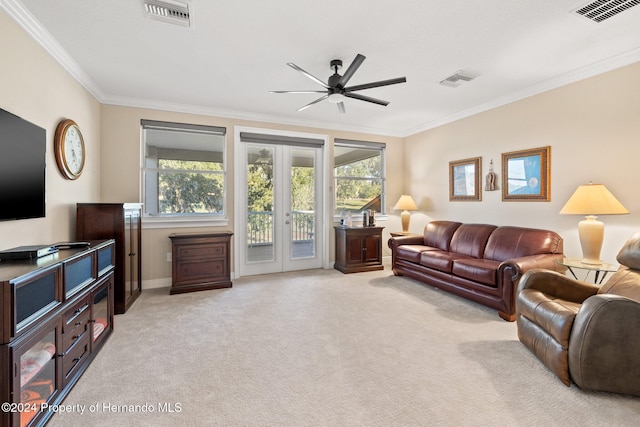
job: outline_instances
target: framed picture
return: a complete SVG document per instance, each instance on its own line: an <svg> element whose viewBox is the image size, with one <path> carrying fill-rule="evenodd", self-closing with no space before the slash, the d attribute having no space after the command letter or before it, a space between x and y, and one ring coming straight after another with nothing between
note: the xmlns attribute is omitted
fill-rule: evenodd
<svg viewBox="0 0 640 427"><path fill-rule="evenodd" d="M477 157L461 160L453 161L449 162L449 173L450 201L481 201L481 189L480 185L481 171L481 157Z"/></svg>
<svg viewBox="0 0 640 427"><path fill-rule="evenodd" d="M502 154L502 201L550 201L550 146L505 153Z"/></svg>

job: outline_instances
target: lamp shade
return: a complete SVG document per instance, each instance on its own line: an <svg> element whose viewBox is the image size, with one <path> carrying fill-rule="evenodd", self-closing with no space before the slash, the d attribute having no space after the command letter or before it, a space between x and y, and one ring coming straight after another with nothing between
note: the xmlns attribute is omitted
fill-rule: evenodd
<svg viewBox="0 0 640 427"><path fill-rule="evenodd" d="M579 186L561 210L559 214L596 215L619 214L628 214L629 212L603 184L589 184Z"/></svg>
<svg viewBox="0 0 640 427"><path fill-rule="evenodd" d="M396 210L416 211L418 208L412 197L409 195L402 195L398 201L397 202L393 209Z"/></svg>
<svg viewBox="0 0 640 427"><path fill-rule="evenodd" d="M585 215L585 219L579 222L578 227L578 232L583 254L582 262L586 264L600 264L600 253L603 241L604 233L604 224L597 220L597 215L622 214L630 213L613 195L603 184L591 184L579 186L561 210L559 214L568 214Z"/></svg>

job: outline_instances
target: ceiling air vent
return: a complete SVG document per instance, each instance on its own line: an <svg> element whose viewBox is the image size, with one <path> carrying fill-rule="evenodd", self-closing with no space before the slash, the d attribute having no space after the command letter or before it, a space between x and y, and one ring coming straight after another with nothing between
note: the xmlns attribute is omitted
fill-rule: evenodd
<svg viewBox="0 0 640 427"><path fill-rule="evenodd" d="M617 15L622 12L636 5L640 4L640 0L597 0L571 11L591 21L598 23Z"/></svg>
<svg viewBox="0 0 640 427"><path fill-rule="evenodd" d="M190 19L189 4L172 0L143 0L145 15L151 19L188 27L190 26Z"/></svg>
<svg viewBox="0 0 640 427"><path fill-rule="evenodd" d="M459 87L462 83L470 81L476 78L478 76L462 71L458 71L451 75L444 80L440 81L440 85L451 87Z"/></svg>

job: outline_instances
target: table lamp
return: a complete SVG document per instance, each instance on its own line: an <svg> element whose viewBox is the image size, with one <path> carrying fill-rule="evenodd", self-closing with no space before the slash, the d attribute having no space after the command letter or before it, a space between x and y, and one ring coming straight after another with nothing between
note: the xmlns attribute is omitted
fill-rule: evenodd
<svg viewBox="0 0 640 427"><path fill-rule="evenodd" d="M569 214L586 215L585 219L579 222L578 231L583 254L582 262L586 264L601 264L600 255L604 233L604 224L597 220L597 215L624 214L630 213L613 195L603 184L590 184L579 186L561 210L559 214Z"/></svg>
<svg viewBox="0 0 640 427"><path fill-rule="evenodd" d="M410 195L402 195L395 205L393 209L396 210L402 210L401 216L402 230L403 233L408 233L409 229L410 219L410 211L415 211L419 209Z"/></svg>

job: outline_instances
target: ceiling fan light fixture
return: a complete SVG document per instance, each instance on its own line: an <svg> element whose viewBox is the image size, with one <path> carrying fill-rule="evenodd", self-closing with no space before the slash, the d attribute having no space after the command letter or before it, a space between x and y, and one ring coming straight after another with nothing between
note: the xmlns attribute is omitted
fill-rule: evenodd
<svg viewBox="0 0 640 427"><path fill-rule="evenodd" d="M339 93L333 93L328 96L328 101L332 103L337 104L344 101L346 98L343 94Z"/></svg>

